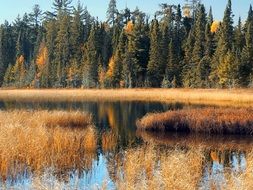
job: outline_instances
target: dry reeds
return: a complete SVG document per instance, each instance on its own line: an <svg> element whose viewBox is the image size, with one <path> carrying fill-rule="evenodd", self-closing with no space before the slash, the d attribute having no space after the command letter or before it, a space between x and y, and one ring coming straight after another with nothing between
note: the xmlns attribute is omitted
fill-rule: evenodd
<svg viewBox="0 0 253 190"><path fill-rule="evenodd" d="M148 101L171 102L180 102L198 104L208 104L236 106L246 106L248 107L253 105L253 90L247 89L227 90L205 89L128 89L106 90L84 89L86 90L78 89L61 89L34 90L6 90L2 89L0 92L0 101L22 101L29 102L34 101L38 102L49 101L63 101L67 102L78 101Z"/></svg>
<svg viewBox="0 0 253 190"><path fill-rule="evenodd" d="M155 189L183 189L188 190L193 189L197 189L200 180L202 175L202 165L203 155L201 151L197 149L188 151L172 150L166 154L162 154L157 150L155 146L151 145L143 146L145 147L130 149L125 154L125 158L121 167L118 168L118 174L119 178L116 182L116 188L121 189L131 190L138 189L148 190Z"/></svg>
<svg viewBox="0 0 253 190"><path fill-rule="evenodd" d="M31 112L22 110L20 111L0 112L0 172L2 180L5 180L8 176L12 176L14 178L27 170L34 173L38 173L42 172L47 168L54 168L56 174L63 174L69 171L77 169L87 169L91 168L93 159L95 155L97 144L97 140L96 131L92 123L90 114L78 112L48 111L39 111Z"/></svg>
<svg viewBox="0 0 253 190"><path fill-rule="evenodd" d="M163 113L159 113L149 114L137 121L137 125L139 130L159 131L165 131L190 132L194 132L212 134L228 134L253 135L253 110L249 109L234 109L230 108L226 109L216 108L206 108L202 109L196 109L182 110L170 111Z"/></svg>
<svg viewBox="0 0 253 190"><path fill-rule="evenodd" d="M102 148L103 152L107 152L114 151L116 149L117 145L117 135L112 131L108 132L104 132L102 135Z"/></svg>

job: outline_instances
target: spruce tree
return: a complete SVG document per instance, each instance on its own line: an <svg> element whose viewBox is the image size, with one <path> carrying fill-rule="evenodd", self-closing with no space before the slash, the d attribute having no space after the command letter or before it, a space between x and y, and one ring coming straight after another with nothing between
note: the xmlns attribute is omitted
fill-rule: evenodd
<svg viewBox="0 0 253 190"><path fill-rule="evenodd" d="M107 11L107 21L114 26L116 18L116 15L118 11L117 9L117 5L116 0L110 0L109 5Z"/></svg>
<svg viewBox="0 0 253 190"><path fill-rule="evenodd" d="M232 50L233 44L233 18L232 7L231 0L228 0L228 3L225 10L222 25L222 34L223 44L224 51L228 52L226 51Z"/></svg>
<svg viewBox="0 0 253 190"><path fill-rule="evenodd" d="M193 64L190 72L193 72L193 77L191 80L191 87L202 87L201 85L203 81L202 80L201 72L199 68L201 68L200 64L203 57L204 57L205 51L205 35L206 19L206 15L204 5L199 5L199 6L196 13L196 21L194 26L195 34L195 41L193 49L192 58L191 62Z"/></svg>
<svg viewBox="0 0 253 190"><path fill-rule="evenodd" d="M96 28L95 23L92 27L88 40L84 47L83 60L83 76L82 83L83 87L87 88L96 87L98 86L98 65L99 59L98 50L96 46L97 39L96 38Z"/></svg>
<svg viewBox="0 0 253 190"><path fill-rule="evenodd" d="M152 22L150 32L150 49L149 60L147 68L147 74L149 82L150 83L152 87L158 87L160 86L164 75L163 64L161 61L160 57L161 49L160 45L161 39L161 35L160 33L158 20L155 18Z"/></svg>
<svg viewBox="0 0 253 190"><path fill-rule="evenodd" d="M59 19L58 21L59 25L59 29L57 33L56 42L55 57L55 61L57 65L57 79L56 86L59 87L66 87L66 80L67 76L66 67L69 65L71 53L70 48L71 47L70 44L70 17L68 14L64 13L59 15Z"/></svg>

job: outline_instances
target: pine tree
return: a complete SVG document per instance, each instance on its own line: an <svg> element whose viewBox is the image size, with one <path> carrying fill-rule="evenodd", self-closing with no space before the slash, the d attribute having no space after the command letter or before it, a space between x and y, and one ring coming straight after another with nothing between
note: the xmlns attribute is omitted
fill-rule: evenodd
<svg viewBox="0 0 253 190"><path fill-rule="evenodd" d="M59 25L59 29L57 33L56 41L55 58L55 62L57 65L57 80L55 85L58 87L66 87L66 80L67 76L66 67L69 65L71 53L70 48L71 47L70 44L70 19L69 15L64 13L64 14L59 15L59 21L58 19Z"/></svg>
<svg viewBox="0 0 253 190"><path fill-rule="evenodd" d="M237 69L235 59L236 61L236 59L233 53L229 51L224 57L219 66L218 67L218 72L219 82L220 86L224 88L224 87L228 87L230 88L235 86L236 80Z"/></svg>
<svg viewBox="0 0 253 190"><path fill-rule="evenodd" d="M46 23L46 46L48 50L48 74L49 82L48 86L51 87L52 87L56 84L57 78L57 65L55 57L56 42L57 32L56 21L48 21L50 22Z"/></svg>
<svg viewBox="0 0 253 190"><path fill-rule="evenodd" d="M190 31L186 42L184 46L185 56L184 54L183 67L183 72L182 70L183 80L182 78L183 86L186 87L191 87L192 85L192 83L193 73L191 69L195 66L194 65L191 60L192 60L192 56L193 48L195 41L194 35L193 31Z"/></svg>
<svg viewBox="0 0 253 190"><path fill-rule="evenodd" d="M83 62L83 78L82 83L83 87L87 88L96 87L98 86L98 59L99 61L98 51L96 45L96 40L97 42L96 35L96 29L94 24L87 42L84 47Z"/></svg>
<svg viewBox="0 0 253 190"><path fill-rule="evenodd" d="M253 22L252 24L248 24L248 28L246 33L245 36L246 40L246 44L244 48L243 47L241 63L240 68L240 81L243 86L247 86L249 84L250 80L250 76L252 75L253 67Z"/></svg>
<svg viewBox="0 0 253 190"><path fill-rule="evenodd" d="M178 73L179 67L177 59L177 56L175 52L175 48L173 40L171 40L168 47L168 56L167 67L165 77L166 78L170 81L172 81L174 77L179 78L179 71Z"/></svg>
<svg viewBox="0 0 253 190"><path fill-rule="evenodd" d="M112 87L125 87L125 83L123 80L123 63L125 59L126 53L127 40L127 36L125 34L124 30L122 30L119 40L119 44L118 44L114 59L115 65L114 63L114 68L112 74L111 82L110 82Z"/></svg>
<svg viewBox="0 0 253 190"><path fill-rule="evenodd" d="M213 7L210 7L208 15L208 17L207 21L210 26L211 26L214 21L213 17L212 8Z"/></svg>
<svg viewBox="0 0 253 190"><path fill-rule="evenodd" d="M80 1L78 1L78 4L76 8L74 8L73 15L73 17L71 25L71 30L70 28L71 34L70 38L71 48L71 58L75 60L80 67L81 63L82 53L81 48L84 42L84 26L83 22L84 18L84 10L81 4L80 5Z"/></svg>
<svg viewBox="0 0 253 190"><path fill-rule="evenodd" d="M233 48L233 43L234 35L233 26L232 9L231 0L228 0L228 3L225 10L222 25L221 23L221 28L216 35L218 36L218 42L216 50L214 55L213 58L211 67L212 69L210 76L211 79L213 84L222 84L218 81L220 81L217 76L220 75L217 73L222 73L218 70L222 68L219 64L223 64L226 58L229 51L231 55L231 53Z"/></svg>
<svg viewBox="0 0 253 190"><path fill-rule="evenodd" d="M232 7L231 0L228 0L228 3L225 10L224 15L223 21L222 24L222 31L223 47L226 52L230 50L232 50L233 44L232 46L233 40L233 20Z"/></svg>
<svg viewBox="0 0 253 190"><path fill-rule="evenodd" d="M163 64L162 62L161 64L160 57L161 48L160 46L161 36L159 28L158 20L155 18L152 22L150 32L150 51L149 60L147 68L147 73L148 79L152 87L158 87L160 86L164 75Z"/></svg>
<svg viewBox="0 0 253 190"><path fill-rule="evenodd" d="M196 14L196 19L194 27L195 39L192 55L191 63L191 67L188 70L188 72L192 72L190 79L189 78L191 85L190 87L202 87L201 84L203 83L200 69L201 67L200 65L201 61L205 54L205 35L206 19L206 15L204 5L199 5Z"/></svg>
<svg viewBox="0 0 253 190"><path fill-rule="evenodd" d="M117 8L116 0L110 0L107 12L107 21L114 26L115 25L116 15L118 11Z"/></svg>
<svg viewBox="0 0 253 190"><path fill-rule="evenodd" d="M241 17L239 17L238 24L236 28L235 27L234 36L234 49L236 50L237 54L239 54L240 55L245 43L243 32L242 28Z"/></svg>

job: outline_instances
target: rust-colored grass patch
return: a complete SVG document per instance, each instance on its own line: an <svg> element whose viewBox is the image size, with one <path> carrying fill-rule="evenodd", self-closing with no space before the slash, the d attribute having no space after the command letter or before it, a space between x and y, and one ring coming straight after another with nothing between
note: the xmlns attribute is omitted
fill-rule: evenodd
<svg viewBox="0 0 253 190"><path fill-rule="evenodd" d="M235 109L229 108L225 109L219 108L205 108L203 109L196 109L182 110L170 111L163 113L157 113L149 114L145 116L141 119L137 121L137 125L139 130L157 131L168 131L185 132L190 133L188 132L215 134L228 134L253 135L253 109Z"/></svg>

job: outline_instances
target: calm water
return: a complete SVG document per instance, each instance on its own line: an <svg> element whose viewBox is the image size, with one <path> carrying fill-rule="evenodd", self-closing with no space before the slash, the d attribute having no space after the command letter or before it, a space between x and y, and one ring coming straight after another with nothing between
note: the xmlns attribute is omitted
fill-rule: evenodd
<svg viewBox="0 0 253 190"><path fill-rule="evenodd" d="M202 176L199 182L199 189L208 189L214 185L218 190L225 181L224 168L230 168L232 174L243 173L247 167L247 153L248 147L253 146L253 141L249 138L243 138L227 136L223 137L193 136L174 134L168 134L164 135L144 133L137 132L135 123L137 119L142 117L149 112L163 112L168 110L181 109L188 109L194 107L204 107L201 105L194 106L177 103L170 104L150 102L98 102L52 103L48 102L40 103L32 102L28 103L16 102L0 102L0 110L26 109L31 110L78 110L92 113L94 122L99 132L99 144L96 155L91 158L92 166L87 169L79 169L75 171L66 171L65 173L55 174L52 168L47 168L46 170L50 177L45 176L45 181L50 184L57 180L65 184L66 189L96 189L106 184L108 189L115 189L115 183L117 179L115 170L118 158L122 161L128 148L141 147L145 144L151 142L161 147L162 152L176 147L182 151L186 151L190 148L197 148L201 147L205 153L205 157L202 165ZM10 188L11 187L25 189L30 187L31 180L33 173L23 171L20 176L13 178L9 176L6 181L0 183L0 187ZM110 139L106 145L103 139Z"/></svg>

